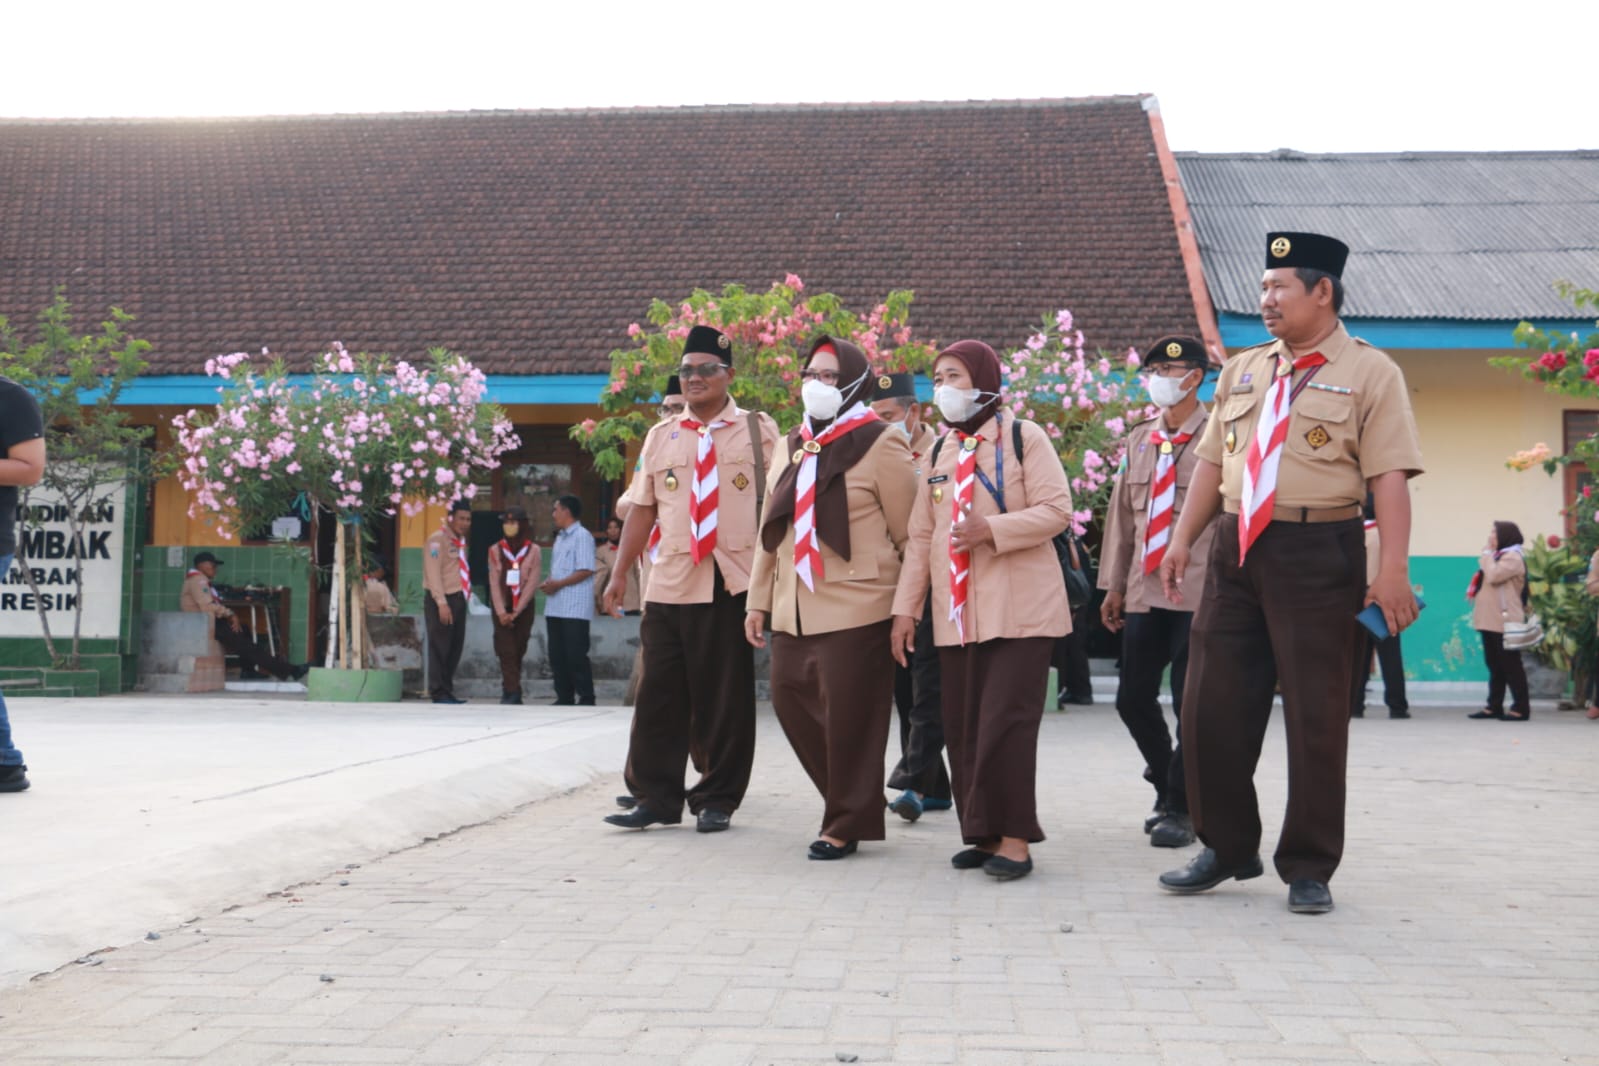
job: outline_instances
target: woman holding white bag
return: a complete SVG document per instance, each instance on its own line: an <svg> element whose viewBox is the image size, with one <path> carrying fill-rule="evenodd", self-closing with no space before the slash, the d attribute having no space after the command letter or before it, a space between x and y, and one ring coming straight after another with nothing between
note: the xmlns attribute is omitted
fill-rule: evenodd
<svg viewBox="0 0 1599 1066"><path fill-rule="evenodd" d="M1522 552L1523 534L1513 522L1495 521L1480 559L1480 569L1473 577L1467 594L1472 603L1472 625L1480 632L1489 676L1489 697L1484 708L1467 716L1474 719L1526 720L1531 717L1528 685L1520 650L1504 646L1507 623L1513 626L1526 622L1527 572ZM1503 710L1507 684L1513 701L1510 713Z"/></svg>

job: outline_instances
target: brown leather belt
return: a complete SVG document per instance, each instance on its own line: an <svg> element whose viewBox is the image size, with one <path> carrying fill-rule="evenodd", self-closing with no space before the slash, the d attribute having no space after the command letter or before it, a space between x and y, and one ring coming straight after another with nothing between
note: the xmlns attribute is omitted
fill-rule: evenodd
<svg viewBox="0 0 1599 1066"><path fill-rule="evenodd" d="M1271 521L1299 524L1314 524L1351 520L1362 517L1362 508L1358 505L1352 504L1341 507L1329 508L1310 508L1275 505L1272 512ZM1234 515L1239 514L1239 504L1227 499L1224 503L1224 512Z"/></svg>

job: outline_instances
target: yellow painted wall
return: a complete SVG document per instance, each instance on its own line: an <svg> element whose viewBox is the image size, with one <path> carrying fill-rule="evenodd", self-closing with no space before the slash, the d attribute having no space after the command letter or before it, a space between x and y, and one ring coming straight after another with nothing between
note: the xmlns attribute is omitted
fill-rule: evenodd
<svg viewBox="0 0 1599 1066"><path fill-rule="evenodd" d="M1506 458L1541 441L1557 454L1562 451L1562 411L1599 409L1599 403L1554 395L1514 374L1490 366L1483 351L1400 350L1391 352L1405 373L1421 437L1426 473L1411 482L1413 509L1412 555L1421 556L1471 556L1480 551L1490 525L1495 520L1515 521L1529 539L1539 533L1564 533L1562 474L1546 475L1540 467L1521 473L1505 467Z"/></svg>

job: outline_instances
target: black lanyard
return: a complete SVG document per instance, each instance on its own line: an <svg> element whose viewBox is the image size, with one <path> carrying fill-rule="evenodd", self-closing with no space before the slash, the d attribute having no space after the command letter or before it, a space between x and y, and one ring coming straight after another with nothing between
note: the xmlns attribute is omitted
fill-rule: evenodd
<svg viewBox="0 0 1599 1066"><path fill-rule="evenodd" d="M981 483L994 499L1002 513L1007 513L1004 495L1003 447L1002 416L998 410L995 414L996 429L995 454L996 475L998 482L997 490L980 468L974 454L974 472Z"/></svg>

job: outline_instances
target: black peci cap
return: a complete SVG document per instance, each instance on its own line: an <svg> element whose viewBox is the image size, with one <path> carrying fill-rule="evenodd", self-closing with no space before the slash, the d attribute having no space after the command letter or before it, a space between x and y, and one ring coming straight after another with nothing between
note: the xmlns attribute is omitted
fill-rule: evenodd
<svg viewBox="0 0 1599 1066"><path fill-rule="evenodd" d="M683 395L679 376L675 374L668 376L667 381L662 394L663 398Z"/></svg>
<svg viewBox="0 0 1599 1066"><path fill-rule="evenodd" d="M732 365L732 348L730 339L723 333L710 326L698 325L692 328L687 338L683 354L699 353L710 354L717 357L726 365Z"/></svg>
<svg viewBox="0 0 1599 1066"><path fill-rule="evenodd" d="M219 558L209 551L203 551L194 556L194 566L197 567L203 563L211 563L217 565L226 565Z"/></svg>
<svg viewBox="0 0 1599 1066"><path fill-rule="evenodd" d="M1173 335L1163 337L1153 342L1144 352L1142 365L1146 370L1162 364L1190 363L1198 367L1208 367L1209 361L1204 342L1191 336Z"/></svg>
<svg viewBox="0 0 1599 1066"><path fill-rule="evenodd" d="M1349 253L1348 245L1335 238L1313 233L1284 231L1268 233L1265 269L1284 268L1310 268L1341 278Z"/></svg>
<svg viewBox="0 0 1599 1066"><path fill-rule="evenodd" d="M877 378L875 389L871 397L872 401L894 398L916 399L915 374L908 372L882 374Z"/></svg>

